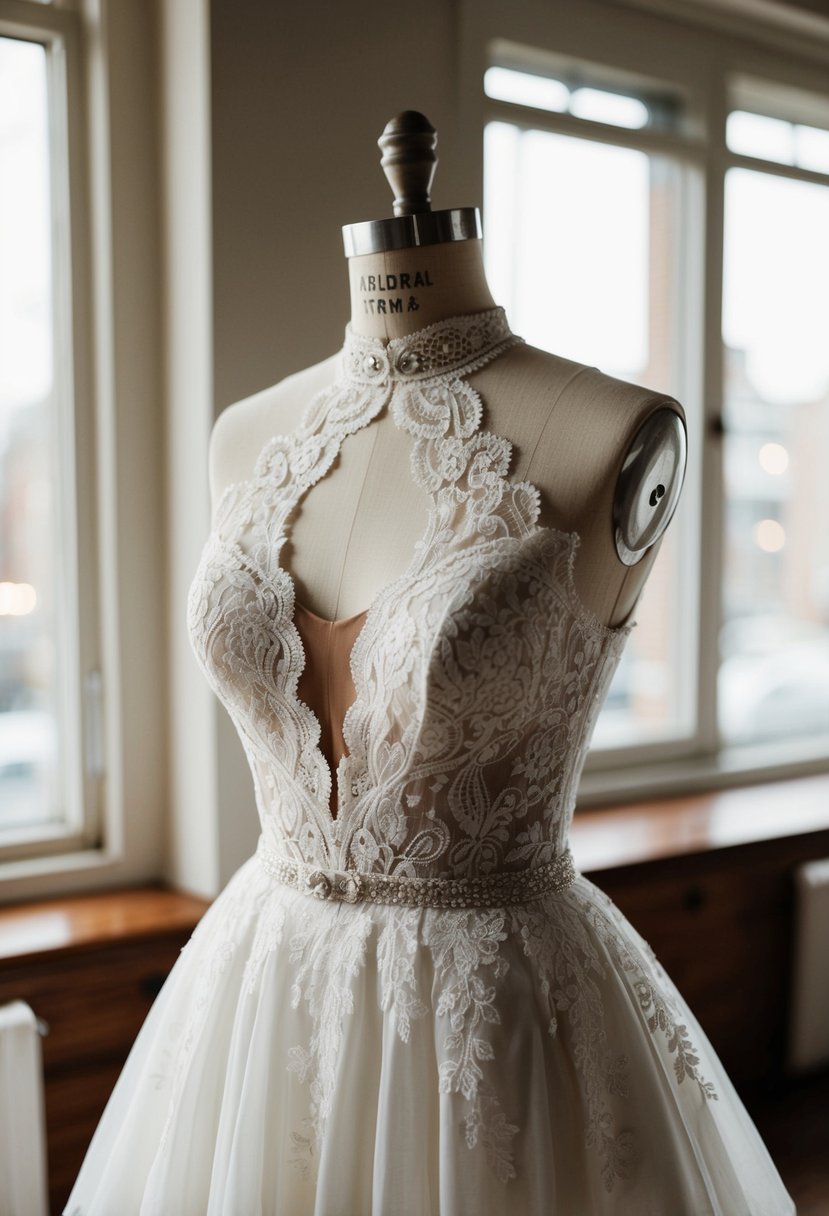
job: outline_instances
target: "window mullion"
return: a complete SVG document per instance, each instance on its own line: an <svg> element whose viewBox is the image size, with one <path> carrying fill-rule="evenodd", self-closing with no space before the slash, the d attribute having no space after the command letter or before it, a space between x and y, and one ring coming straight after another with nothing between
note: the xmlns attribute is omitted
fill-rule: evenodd
<svg viewBox="0 0 829 1216"><path fill-rule="evenodd" d="M767 174L801 181L825 187L829 185L829 174L803 168L793 165L737 153L729 150L724 156L724 166L723 173L729 167L738 167L760 172Z"/></svg>
<svg viewBox="0 0 829 1216"><path fill-rule="evenodd" d="M679 398L685 406L688 444L687 463L680 501L672 525L672 540L678 553L674 578L674 604L694 605L685 630L674 629L671 669L676 673L677 703L673 712L684 738L675 740L672 755L704 753L708 746L700 710L699 679L702 630L700 625L703 564L700 518L705 470L703 437L706 431L703 367L705 345L703 300L705 285L705 167L680 163L675 170L680 176L673 257L677 272L672 278L672 358L675 364Z"/></svg>
<svg viewBox="0 0 829 1216"><path fill-rule="evenodd" d="M722 325L724 217L724 192L726 167L725 132L727 109L726 77L723 71L712 75L707 96L708 164L705 194L703 314L703 386L701 442L701 499L699 517L700 596L698 618L698 647L699 659L697 693L700 740L704 753L717 754L720 745L718 721L717 685L719 665L719 642L723 621L722 588L725 515L724 448L722 440L724 397Z"/></svg>

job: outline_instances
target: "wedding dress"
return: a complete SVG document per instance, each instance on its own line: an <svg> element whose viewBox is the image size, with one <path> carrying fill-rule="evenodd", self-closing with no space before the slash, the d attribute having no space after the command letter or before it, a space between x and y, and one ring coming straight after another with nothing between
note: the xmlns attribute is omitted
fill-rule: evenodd
<svg viewBox="0 0 829 1216"><path fill-rule="evenodd" d="M465 378L519 341L498 309L443 321L388 342L346 332L334 382L310 400L298 430L267 442L249 479L229 486L221 497L188 597L188 629L197 660L237 728L253 774L262 833L255 853L238 869L200 921L155 1000L110 1098L66 1207L65 1216L786 1216L795 1210L766 1149L705 1034L649 946L608 897L574 867L567 841L577 788L594 725L635 622L607 627L580 601L573 578L579 535L538 524L539 494L532 484L510 480L511 443L484 428L484 404ZM297 603L293 578L279 563L294 511L336 460L343 440L386 410L411 436L411 474L430 496L429 522L407 568L359 616L328 623Z"/></svg>

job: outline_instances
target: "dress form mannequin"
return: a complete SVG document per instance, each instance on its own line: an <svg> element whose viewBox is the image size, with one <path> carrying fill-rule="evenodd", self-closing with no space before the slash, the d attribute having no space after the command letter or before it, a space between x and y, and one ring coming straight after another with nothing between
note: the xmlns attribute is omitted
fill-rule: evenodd
<svg viewBox="0 0 829 1216"><path fill-rule="evenodd" d="M661 393L605 375L598 370L521 343L468 378L485 403L485 428L513 441L512 478L529 480L541 491L541 524L578 532L581 540L573 577L584 604L603 622L614 627L628 619L650 570L678 499L685 470L685 413L679 402ZM336 464L302 502L283 555L303 605L323 619L342 620L364 612L379 590L403 571L426 522L428 499L407 472L410 438L384 413L368 427L348 437ZM384 338L402 337L441 319L495 307L484 273L481 240L473 237L350 257L351 326L355 333ZM210 484L214 506L226 485L249 476L259 450L272 435L294 431L311 396L335 380L340 359L335 355L224 410L214 426L210 448ZM376 303L402 297L415 296L417 310L378 313ZM407 291L376 289L405 275L427 285ZM620 519L626 527L624 541L614 536ZM394 121L404 125L411 112Z"/></svg>

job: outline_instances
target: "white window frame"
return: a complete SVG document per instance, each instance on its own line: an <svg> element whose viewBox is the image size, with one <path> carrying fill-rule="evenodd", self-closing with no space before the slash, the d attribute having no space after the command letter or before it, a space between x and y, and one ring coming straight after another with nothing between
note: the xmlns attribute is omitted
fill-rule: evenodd
<svg viewBox="0 0 829 1216"><path fill-rule="evenodd" d="M829 176L734 154L725 143L730 81L749 76L829 97L825 67L829 54L829 21L800 34L802 14L792 20L793 30L751 14L657 0L624 0L612 5L586 0L556 6L555 19L530 0L518 0L507 8L490 0L463 0L460 21L461 130L475 134L476 157L469 170L470 197L483 197L483 127L494 118L647 151L664 151L687 166L685 238L676 252L680 274L689 287L683 311L680 378L689 427L689 465L680 505L672 521L696 582L697 626L685 656L688 667L696 663L697 722L693 737L666 745L659 743L589 753L579 791L579 808L636 797L678 794L829 771L826 740L739 747L720 746L716 714L717 646L721 620L722 535L725 510L722 431L724 408L722 309L724 187L727 168L738 165L829 185ZM686 97L686 123L681 132L627 129L498 101L484 95L484 75L499 42L533 52L603 66L615 77L628 73L632 81L653 79L670 84Z"/></svg>
<svg viewBox="0 0 829 1216"><path fill-rule="evenodd" d="M71 267L71 356L73 360L79 545L75 556L80 592L75 710L87 729L76 735L80 779L95 788L85 821L50 839L28 840L0 851L0 904L161 881L213 896L222 884L217 855L215 752L217 705L191 658L184 620L186 590L201 545L208 503L207 446L212 409L210 318L208 0L157 5L140 0L0 0L0 19L38 37L54 30L65 38L71 104L65 139L71 173L67 267ZM195 769L185 757L196 751L209 759Z"/></svg>
<svg viewBox="0 0 829 1216"><path fill-rule="evenodd" d="M68 593L62 606L60 648L63 674L61 704L57 707L64 802L62 822L4 830L0 839L0 864L5 866L20 858L41 859L94 847L101 834L104 765L103 744L101 622L96 481L96 419L92 359L92 306L90 254L88 157L82 15L74 5L38 3L27 0L0 0L0 35L39 43L46 48L49 95L53 302L54 373L60 533L55 548L63 565L56 585Z"/></svg>

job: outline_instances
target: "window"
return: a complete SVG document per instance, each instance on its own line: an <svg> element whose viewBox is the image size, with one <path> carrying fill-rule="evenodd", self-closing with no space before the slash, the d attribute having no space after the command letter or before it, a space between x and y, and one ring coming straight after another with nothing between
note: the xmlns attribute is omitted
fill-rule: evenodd
<svg viewBox="0 0 829 1216"><path fill-rule="evenodd" d="M829 341L829 94L747 77L721 62L728 107L721 109L722 143L714 122L717 100L700 96L689 79L639 75L626 63L598 63L500 39L490 39L483 77L485 259L495 297L505 304L515 329L537 346L678 398L688 413L690 450L683 496L650 575L636 613L643 627L631 636L594 735L585 777L608 789L615 774L671 784L667 764L675 769L674 787L695 783L700 774L798 771L798 765L826 765L829 714ZM717 281L722 294L722 335L702 315ZM713 211L705 191L723 191L724 220L718 232L705 227ZM717 400L703 399L704 367L723 367ZM712 529L722 535L722 557L716 568L708 558ZM714 476L721 489L706 502L702 489ZM712 443L709 429L725 433Z"/></svg>
<svg viewBox="0 0 829 1216"><path fill-rule="evenodd" d="M0 291L0 856L70 849L95 834L100 763L96 696L100 688L91 489L91 444L85 424L91 404L83 380L83 215L77 209L83 146L79 123L71 117L70 97L78 111L78 13L39 4L11 6L0 3Z"/></svg>
<svg viewBox="0 0 829 1216"><path fill-rule="evenodd" d="M780 739L825 741L829 735L829 424L829 110L818 98L811 110L827 129L793 121L797 99L810 117L809 99L790 92L782 117L776 107L788 97L777 88L735 80L731 104L740 105L748 91L756 112L735 109L728 117L727 142L733 152L725 177L723 332L725 363L725 550L718 706L722 738L732 744L766 744ZM776 163L767 169L742 167L742 155Z"/></svg>
<svg viewBox="0 0 829 1216"><path fill-rule="evenodd" d="M769 80L762 80L736 73L731 76L729 90L730 102L726 125L726 142L730 151L744 156L778 163L829 175L829 99Z"/></svg>

